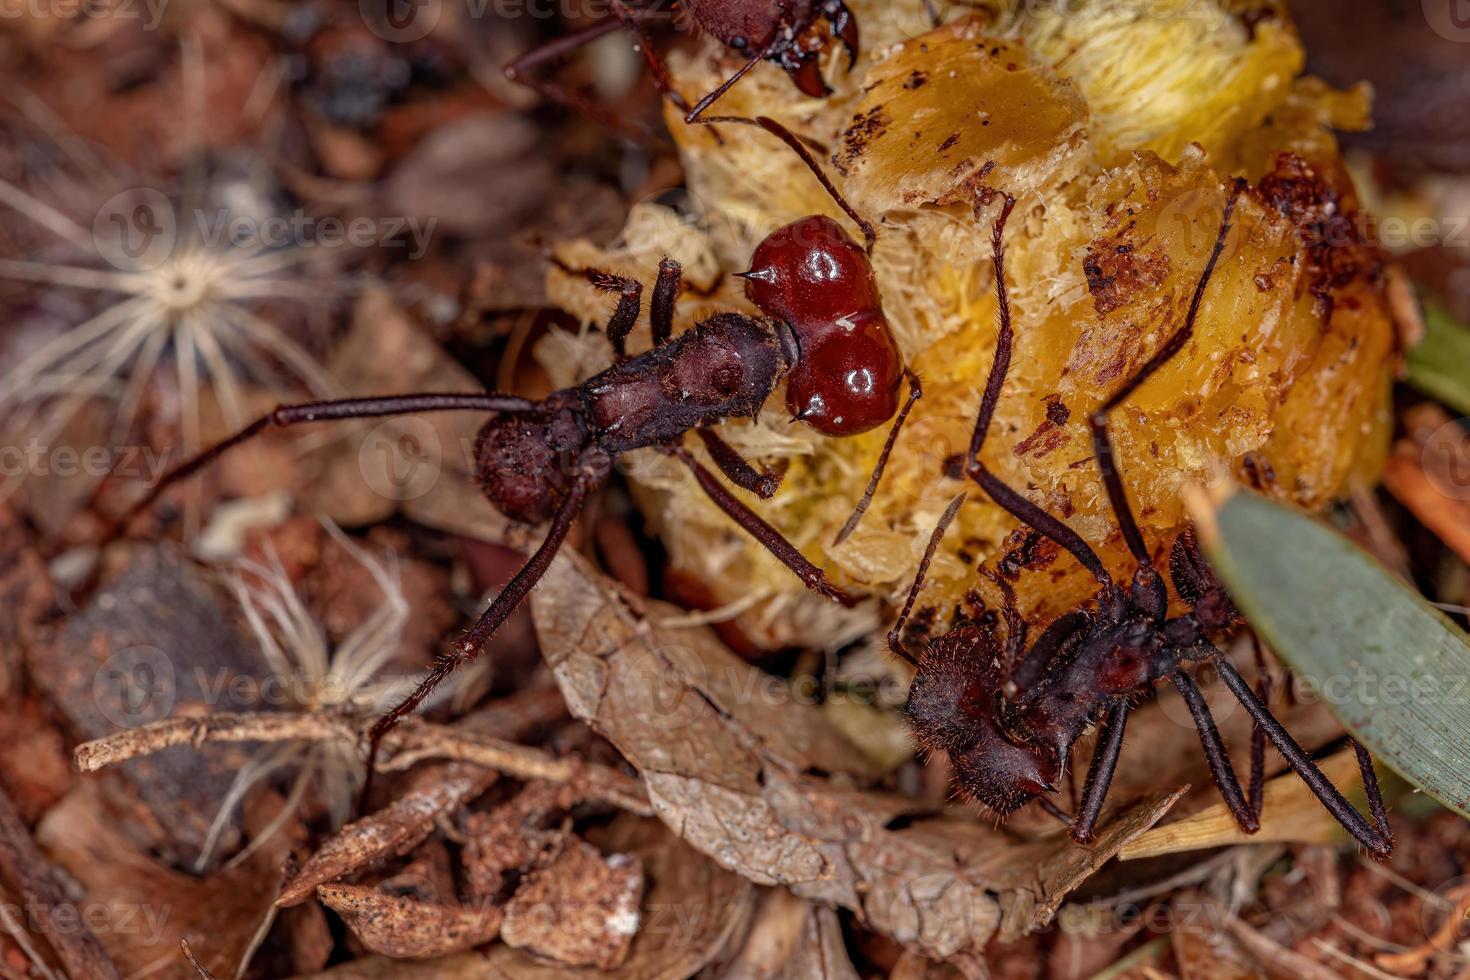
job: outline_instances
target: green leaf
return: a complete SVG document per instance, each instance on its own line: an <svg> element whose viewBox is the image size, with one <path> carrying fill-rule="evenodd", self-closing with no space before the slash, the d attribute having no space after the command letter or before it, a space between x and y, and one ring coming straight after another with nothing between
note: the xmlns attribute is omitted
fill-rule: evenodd
<svg viewBox="0 0 1470 980"><path fill-rule="evenodd" d="M1456 625L1351 542L1322 524L1287 507L1243 491L1231 495L1212 515L1200 515L1201 539L1211 563L1251 625L1285 663L1320 696L1361 743L1410 782L1464 816L1470 817L1470 641Z"/></svg>
<svg viewBox="0 0 1470 980"><path fill-rule="evenodd" d="M1431 302L1425 302L1425 335L1422 341L1406 353L1410 384L1419 390L1439 400L1460 413L1470 415L1470 328L1458 322L1443 308Z"/></svg>

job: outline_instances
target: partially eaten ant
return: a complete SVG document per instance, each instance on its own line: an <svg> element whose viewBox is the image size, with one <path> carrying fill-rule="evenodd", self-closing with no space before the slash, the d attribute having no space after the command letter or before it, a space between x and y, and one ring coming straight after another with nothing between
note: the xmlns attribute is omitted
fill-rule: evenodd
<svg viewBox="0 0 1470 980"><path fill-rule="evenodd" d="M1377 859L1387 858L1395 844L1370 756L1353 741L1372 820L1365 819L1330 782L1213 641L1242 620L1187 530L1176 539L1170 554L1171 580L1189 612L1168 616L1168 593L1133 515L1116 461L1108 428L1108 415L1184 348L1192 336L1201 301L1222 252L1245 181L1236 180L1228 190L1214 247L1194 288L1182 327L1089 417L1090 432L1109 500L1137 569L1128 585L1116 583L1095 551L1076 532L1000 480L979 459L1009 368L1014 331L1005 283L1003 229L1016 201L1005 195L991 235L1000 324L996 350L963 471L1012 517L1069 552L1099 583L1093 603L1055 619L1027 649L1026 626L1003 579L1005 635L1002 643L989 623L962 621L914 655L903 642L904 629L937 547L965 497L956 497L936 526L899 619L888 638L891 650L917 668L906 711L917 739L926 750L946 752L953 766L959 792L1005 817L1033 800L1071 824L1070 836L1079 843L1091 842L1121 753L1129 711L1166 679L1180 692L1195 724L1211 774L1239 827L1248 834L1259 829L1264 742L1253 739L1250 796L1243 791L1205 699L1186 667L1210 664L1255 723L1336 820ZM1101 729L1075 816L1069 818L1043 796L1057 789L1077 740L1095 723ZM989 190L976 203L977 214L997 196Z"/></svg>
<svg viewBox="0 0 1470 980"><path fill-rule="evenodd" d="M848 57L848 71L855 65L861 49L858 22L842 0L682 0L681 7L699 28L748 60L734 73L691 107L675 87L667 69L654 47L644 24L660 13L660 0L641 6L610 0L612 14L584 29L536 48L505 66L507 78L530 86L549 99L622 127L622 122L582 95L556 83L538 78L535 72L596 39L620 28L631 34L659 89L684 113L686 123L700 122L704 112L763 60L769 60L786 71L797 89L805 95L817 99L831 93L821 74L820 60L835 38L843 44ZM827 30L818 25L821 19L827 20Z"/></svg>
<svg viewBox="0 0 1470 980"><path fill-rule="evenodd" d="M492 412L476 441L474 469L485 496L508 518L531 525L550 524L542 543L473 625L439 657L416 690L374 724L369 735L369 776L382 738L427 698L448 675L475 657L546 572L587 498L607 481L618 455L651 447L685 464L707 497L813 590L848 606L860 599L830 582L823 571L738 498L681 444L687 432L697 432L718 469L736 486L766 498L778 491L783 471L756 468L711 428L729 418L754 418L782 380L788 381L787 402L796 418L831 436L856 435L892 418L893 426L862 498L842 533L851 532L876 488L897 435L921 390L888 331L869 258L875 232L847 204L791 133L769 119L754 121L795 147L842 209L861 225L869 246L863 249L832 219L812 215L777 230L763 240L745 277L748 295L764 316L719 312L675 337L674 314L683 281L680 264L668 258L662 260L649 307L652 349L630 358L625 344L642 310L642 284L601 270L574 270L600 289L620 294L604 330L617 357L613 366L572 388L556 391L539 401L495 393L428 393L347 399L282 406L165 474L146 496L114 523L108 541L154 504L167 489L267 430L309 423L452 411ZM899 378L909 378L909 397L898 409Z"/></svg>

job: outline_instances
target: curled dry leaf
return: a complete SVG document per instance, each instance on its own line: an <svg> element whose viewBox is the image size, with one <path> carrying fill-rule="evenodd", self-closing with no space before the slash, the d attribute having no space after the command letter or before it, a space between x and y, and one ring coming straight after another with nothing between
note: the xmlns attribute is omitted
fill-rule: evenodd
<svg viewBox="0 0 1470 980"><path fill-rule="evenodd" d="M424 902L412 897L392 895L371 887L346 884L324 884L317 887L317 895L322 902L338 914L369 950L394 958L425 959L465 951L490 941L499 933L503 911L487 902L466 906Z"/></svg>
<svg viewBox="0 0 1470 980"><path fill-rule="evenodd" d="M1019 844L1005 833L977 821L955 817L908 820L896 830L893 821L924 815L922 803L846 787L873 774L873 767L831 727L816 706L802 704L786 684L737 659L709 629L664 630L658 621L677 612L671 607L648 601L645 617L635 614L626 595L574 553L560 555L533 599L533 613L543 649L572 712L614 743L641 772L655 813L696 848L756 883L791 887L798 895L851 909L875 930L935 959L981 949L993 934L1018 935L1048 920L1065 895L1127 842L1158 819L1180 794L1154 798L1108 826L1091 849L1077 848L1064 838Z"/></svg>
<svg viewBox="0 0 1470 980"><path fill-rule="evenodd" d="M640 901L646 884L642 863L638 856L622 853L603 856L596 848L570 835L549 862L530 873L506 907L500 936L508 945L571 966L594 966L606 972L623 964L640 923Z"/></svg>
<svg viewBox="0 0 1470 980"><path fill-rule="evenodd" d="M755 897L755 888L739 876L723 870L678 839L659 822L624 815L596 843L606 851L636 855L645 868L650 886L642 901L641 925L621 967L599 974L604 980L687 980L722 954L747 926ZM318 980L566 980L568 967L542 962L526 952L501 945L483 954L477 952L427 961L406 962L382 957L365 957L315 976Z"/></svg>
<svg viewBox="0 0 1470 980"><path fill-rule="evenodd" d="M472 896L488 898L498 895L509 883L514 874L535 864L541 854L553 848L565 835L559 828L546 829L552 813L569 810L581 797L571 786L537 782L528 785L512 799L490 811L470 814L464 821L465 843L462 854L466 886Z"/></svg>
<svg viewBox="0 0 1470 980"><path fill-rule="evenodd" d="M434 830L437 820L484 792L498 777L494 772L462 764L446 767L444 780L409 792L384 809L347 825L326 841L284 886L276 902L277 907L294 906L309 898L320 886L409 852Z"/></svg>

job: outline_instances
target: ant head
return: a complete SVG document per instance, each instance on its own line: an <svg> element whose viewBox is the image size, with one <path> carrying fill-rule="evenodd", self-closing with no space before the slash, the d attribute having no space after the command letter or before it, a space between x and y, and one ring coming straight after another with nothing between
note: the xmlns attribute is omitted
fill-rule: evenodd
<svg viewBox="0 0 1470 980"><path fill-rule="evenodd" d="M1009 814L1039 794L1050 791L1060 776L1055 753L1012 739L999 725L1000 688L1004 680L998 667L999 645L992 628L970 620L931 641L911 687L906 710L917 741L927 750L947 752L955 769L957 789L965 798L975 800L1001 814Z"/></svg>
<svg viewBox="0 0 1470 980"><path fill-rule="evenodd" d="M1051 751L1009 740L1003 732L991 725L974 745L962 752L950 756L954 768L956 785L962 796L975 801L1003 816L1012 813L1042 794L1054 791L1061 775L1058 757Z"/></svg>
<svg viewBox="0 0 1470 980"><path fill-rule="evenodd" d="M785 319L801 334L805 323L828 326L853 313L877 308L881 303L869 256L836 220L823 215L812 215L783 226L764 238L753 253L750 271L743 273L747 298L768 315Z"/></svg>
<svg viewBox="0 0 1470 980"><path fill-rule="evenodd" d="M747 297L766 314L787 321L796 337L799 354L787 384L787 406L796 418L829 435L842 436L863 432L888 422L897 412L904 360L887 326L868 255L835 220L822 216L809 216L775 231L756 248L751 269L745 273Z"/></svg>

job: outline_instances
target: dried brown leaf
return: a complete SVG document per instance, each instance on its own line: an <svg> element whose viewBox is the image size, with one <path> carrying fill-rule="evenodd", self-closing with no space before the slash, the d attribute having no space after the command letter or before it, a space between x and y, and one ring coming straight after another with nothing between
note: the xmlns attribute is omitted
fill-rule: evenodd
<svg viewBox="0 0 1470 980"><path fill-rule="evenodd" d="M678 839L657 821L623 816L597 842L605 851L635 853L644 865L650 885L642 903L640 927L622 967L600 974L605 980L687 980L721 954L746 927L755 897L755 888L739 876L723 870ZM497 945L482 956L479 952L423 962L407 962L381 957L364 957L319 975L320 980L566 980L568 967L541 962L526 952Z"/></svg>
<svg viewBox="0 0 1470 980"><path fill-rule="evenodd" d="M306 900L322 885L408 853L433 831L439 818L481 794L498 776L494 772L465 765L448 766L444 780L409 792L387 807L347 825L327 840L283 888L276 902L277 907L294 906Z"/></svg>
<svg viewBox="0 0 1470 980"><path fill-rule="evenodd" d="M324 884L317 887L318 898L341 917L368 949L393 958L426 959L465 951L492 940L499 932L503 911L487 902L466 906L426 902L410 897L387 894L375 888L346 884Z"/></svg>
<svg viewBox="0 0 1470 980"><path fill-rule="evenodd" d="M1179 794L1155 798L1108 827L1090 850L1059 839L1015 846L1014 838L977 821L953 817L914 820L898 830L889 828L895 819L925 814L923 803L846 787L874 770L829 724L816 706L802 704L785 683L736 658L707 628L673 629L659 625L678 611L654 601L632 606L632 600L575 554L562 554L533 598L533 616L547 657L572 712L614 743L641 772L656 813L696 848L756 883L791 887L797 894L853 910L873 929L933 958L980 950L996 930L1018 935L1049 919L1066 893L1166 811Z"/></svg>
<svg viewBox="0 0 1470 980"><path fill-rule="evenodd" d="M624 853L603 856L596 848L572 836L549 862L531 872L506 907L500 936L507 945L571 966L594 966L606 972L623 964L640 922L640 900L646 884L642 864L637 856Z"/></svg>
<svg viewBox="0 0 1470 980"><path fill-rule="evenodd" d="M857 980L858 976L847 953L840 923L831 908L801 900L782 888L764 891L751 929L740 952L725 968L725 975L732 977L789 978L812 978L816 980Z"/></svg>

